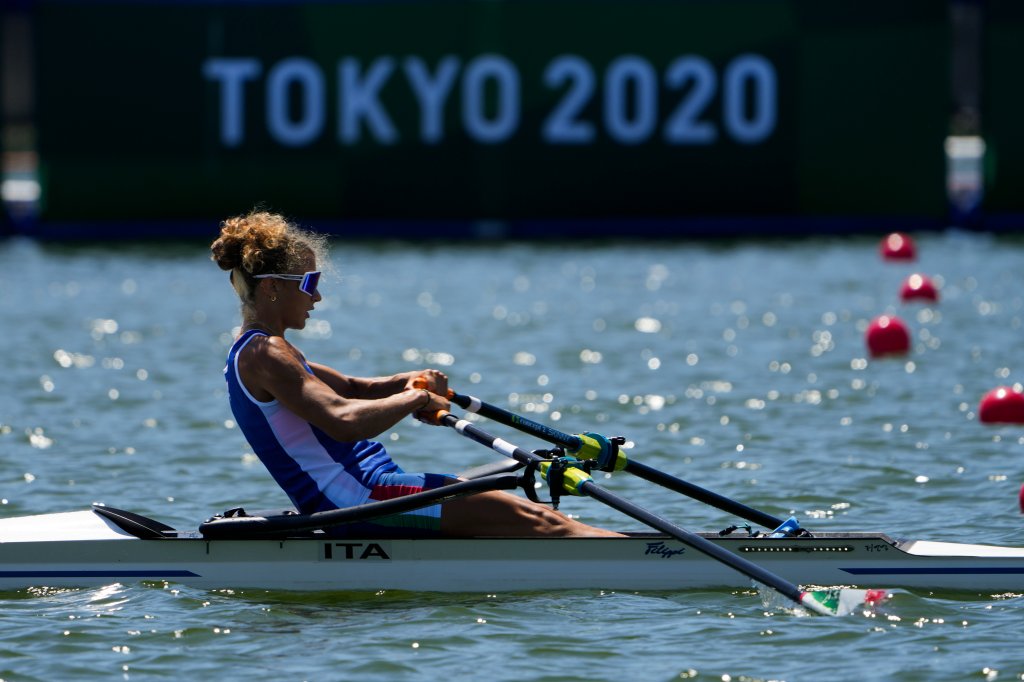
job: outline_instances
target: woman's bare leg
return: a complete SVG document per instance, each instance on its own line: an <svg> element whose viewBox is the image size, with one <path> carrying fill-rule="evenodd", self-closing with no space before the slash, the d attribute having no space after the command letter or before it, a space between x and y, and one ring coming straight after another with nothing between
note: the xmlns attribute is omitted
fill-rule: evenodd
<svg viewBox="0 0 1024 682"><path fill-rule="evenodd" d="M493 491L460 498L444 503L441 518L441 532L446 535L461 537L484 536L528 537L534 536L571 537L597 537L622 536L618 533L587 525L571 519L562 513L505 492Z"/></svg>

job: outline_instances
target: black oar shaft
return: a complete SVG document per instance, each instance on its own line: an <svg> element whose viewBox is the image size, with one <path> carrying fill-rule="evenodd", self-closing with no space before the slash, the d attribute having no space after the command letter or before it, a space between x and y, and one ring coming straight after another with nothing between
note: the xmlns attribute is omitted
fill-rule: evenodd
<svg viewBox="0 0 1024 682"><path fill-rule="evenodd" d="M641 478L725 511L762 526L773 529L777 528L783 524L783 520L701 487L670 475L636 461L628 460L624 470Z"/></svg>
<svg viewBox="0 0 1024 682"><path fill-rule="evenodd" d="M484 402L472 396L459 394L453 391L449 391L449 396L450 401L469 411L531 434L556 445L563 447L570 451L577 451L581 446L581 441L577 436L571 435L501 408Z"/></svg>
<svg viewBox="0 0 1024 682"><path fill-rule="evenodd" d="M798 586L729 551L724 549L704 538L679 527L664 519L620 497L591 481L585 481L579 490L585 494L705 554L754 580L770 586L798 604L802 603L802 592ZM524 463L545 461L542 457L524 450L446 412L440 412L437 419L440 424L450 427L467 437L500 453Z"/></svg>
<svg viewBox="0 0 1024 682"><path fill-rule="evenodd" d="M784 524L783 520L706 489L643 464L627 458L627 463L624 470L643 479L692 498L766 528L775 529ZM449 391L449 400L465 409L565 448L572 453L581 447L581 440L577 437L482 401L478 398Z"/></svg>
<svg viewBox="0 0 1024 682"><path fill-rule="evenodd" d="M472 440L494 450L499 453L525 464L544 459L490 434L464 420L461 420L456 416L446 412L439 413L438 422L442 425L450 427Z"/></svg>
<svg viewBox="0 0 1024 682"><path fill-rule="evenodd" d="M727 550L698 535L684 529L622 498L590 481L586 481L581 487L581 491L615 509L670 536L683 543L725 564L752 579L775 589L798 604L802 603L802 591L798 586Z"/></svg>

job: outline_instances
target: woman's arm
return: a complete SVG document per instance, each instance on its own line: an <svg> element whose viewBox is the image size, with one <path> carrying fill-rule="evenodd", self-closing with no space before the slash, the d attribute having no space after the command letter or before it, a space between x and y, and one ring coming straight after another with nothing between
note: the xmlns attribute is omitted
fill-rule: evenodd
<svg viewBox="0 0 1024 682"><path fill-rule="evenodd" d="M348 442L376 437L409 414L417 411L449 409L448 401L440 396L421 389L398 390L378 399L367 399L346 396L318 376L307 371L300 353L281 337L265 337L248 344L239 357L239 371L246 386L257 399L276 399L288 409L319 428L336 440ZM332 370L326 376L345 389L348 378Z"/></svg>
<svg viewBox="0 0 1024 682"><path fill-rule="evenodd" d="M386 377L378 377L368 378L347 376L328 366L310 363L309 366L320 379L343 397L373 400L387 397L414 387L413 382L417 379L426 379L428 390L442 396L447 396L447 376L438 370L426 369L401 373Z"/></svg>

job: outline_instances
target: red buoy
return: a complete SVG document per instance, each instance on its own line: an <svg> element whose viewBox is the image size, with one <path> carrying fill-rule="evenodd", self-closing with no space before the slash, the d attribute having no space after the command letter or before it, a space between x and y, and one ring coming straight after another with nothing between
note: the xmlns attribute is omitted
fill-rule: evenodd
<svg viewBox="0 0 1024 682"><path fill-rule="evenodd" d="M1013 387L1007 386L1000 386L986 393L980 401L978 413L980 421L984 423L1007 423L1020 424L1024 423L1024 395Z"/></svg>
<svg viewBox="0 0 1024 682"><path fill-rule="evenodd" d="M880 250L882 257L887 260L896 260L911 261L915 259L916 255L916 249L913 241L909 235L898 233L892 233L885 237L881 243Z"/></svg>
<svg viewBox="0 0 1024 682"><path fill-rule="evenodd" d="M1022 513L1024 513L1024 486L1023 484L1019 493L1019 502L1020 508Z"/></svg>
<svg viewBox="0 0 1024 682"><path fill-rule="evenodd" d="M876 318L870 323L866 333L866 344L872 356L877 357L904 354L910 350L910 335L904 323L896 316L882 315Z"/></svg>
<svg viewBox="0 0 1024 682"><path fill-rule="evenodd" d="M938 292L934 284L927 276L915 273L909 276L904 282L901 289L901 299L906 302L909 301L924 301L937 302L939 297Z"/></svg>

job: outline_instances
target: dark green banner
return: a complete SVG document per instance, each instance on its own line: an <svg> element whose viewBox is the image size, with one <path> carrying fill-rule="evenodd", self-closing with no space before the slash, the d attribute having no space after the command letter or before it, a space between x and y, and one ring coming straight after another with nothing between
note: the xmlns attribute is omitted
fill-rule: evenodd
<svg viewBox="0 0 1024 682"><path fill-rule="evenodd" d="M44 177L44 218L51 221L170 220L216 219L261 204L299 218L452 221L749 219L805 217L942 221L946 212L943 147L948 107L948 19L944 3L916 0L471 1L276 4L40 1L36 12L39 133Z"/></svg>
<svg viewBox="0 0 1024 682"><path fill-rule="evenodd" d="M1024 64L1024 3L1014 0L990 0L986 8L984 65L983 70L983 101L982 124L986 147L984 211L987 225L997 228L1019 229L1024 227L1024 197L1021 192L1024 180L1024 90L1021 86L1021 69Z"/></svg>

